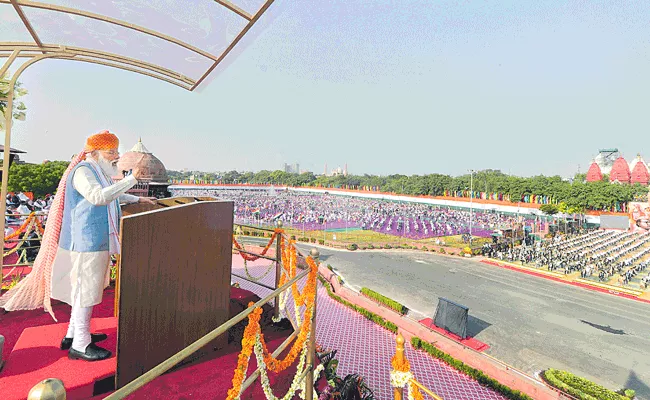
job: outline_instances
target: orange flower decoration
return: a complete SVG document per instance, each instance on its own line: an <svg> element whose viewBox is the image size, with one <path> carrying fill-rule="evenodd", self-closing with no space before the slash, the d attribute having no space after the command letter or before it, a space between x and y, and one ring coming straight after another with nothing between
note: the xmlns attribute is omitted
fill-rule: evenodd
<svg viewBox="0 0 650 400"><path fill-rule="evenodd" d="M249 359L253 351L256 336L260 329L259 321L261 320L262 309L259 307L249 314L249 322L246 328L245 328L242 340L242 350L238 357L238 363L232 380L233 386L228 392L227 400L231 400L239 397L240 391L248 369ZM251 301L247 307L251 307L255 304Z"/></svg>
<svg viewBox="0 0 650 400"><path fill-rule="evenodd" d="M29 225L35 217L35 213L32 212L27 218L23 224L15 231L11 234L5 237L4 240L6 241L17 237L23 232L24 232Z"/></svg>
<svg viewBox="0 0 650 400"><path fill-rule="evenodd" d="M394 355L391 360L391 364L394 370L401 372L409 372L410 370L410 364L406 358L405 358L401 361L398 360L396 355Z"/></svg>
<svg viewBox="0 0 650 400"><path fill-rule="evenodd" d="M409 387L409 392L414 399L415 400L424 400L424 397L419 388L419 387L412 382L410 382Z"/></svg>
<svg viewBox="0 0 650 400"><path fill-rule="evenodd" d="M245 329L242 341L242 350L238 358L238 364L235 370L232 382L233 386L228 392L228 400L234 399L239 396L242 384L247 372L249 360L256 342L256 338L259 333L263 352L264 362L269 370L278 373L292 365L306 344L307 338L311 331L314 306L316 299L317 277L318 267L312 257L307 257L307 263L310 269L303 293L298 292L296 282L292 286L292 292L301 298L300 302L295 300L298 305L306 305L303 323L295 341L286 357L281 360L274 358L268 350L267 345L261 332L260 321L262 311L259 307L249 315L249 323ZM296 276L296 250L293 241L289 241L289 245L285 245L281 231L275 230L279 238L282 252L284 256L283 268L287 273L282 275L280 286ZM253 307L252 301L247 307Z"/></svg>
<svg viewBox="0 0 650 400"><path fill-rule="evenodd" d="M265 255L270 248L273 242L277 235L277 233L274 233L274 234L261 253L261 255ZM260 258L259 256L251 255L243 253L238 253L247 261L254 261ZM244 250L244 248L239 244L234 236L233 237L233 243L235 247L239 250Z"/></svg>
<svg viewBox="0 0 650 400"><path fill-rule="evenodd" d="M290 351L287 355L284 360L280 360L273 358L271 354L268 350L264 341L262 341L264 352L264 361L269 370L277 373L281 372L290 366L295 360L306 343L307 337L311 330L313 310L316 294L316 283L317 267L314 261L309 257L307 262L310 266L310 271L307 284L303 292L303 297L306 298L306 308L301 328L297 338Z"/></svg>

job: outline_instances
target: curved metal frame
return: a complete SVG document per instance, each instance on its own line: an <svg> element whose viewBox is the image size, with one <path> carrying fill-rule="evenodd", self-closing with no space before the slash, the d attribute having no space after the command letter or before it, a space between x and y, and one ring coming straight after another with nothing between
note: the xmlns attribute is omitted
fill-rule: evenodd
<svg viewBox="0 0 650 400"><path fill-rule="evenodd" d="M58 5L42 3L29 0L0 0L0 4L11 4L35 42L0 42L0 58L7 58L0 70L0 78L18 58L28 58L11 77L5 113L5 148L3 158L0 209L0 215L5 215L8 177L11 131L13 116L14 87L18 78L26 68L43 59L64 59L101 65L137 73L164 81L190 91L195 90L203 81L230 52L270 6L274 0L267 0L254 15L227 0L212 0L216 3L248 21L244 27L221 54L215 55L172 36L161 33L151 29L104 15ZM194 80L179 73L155 64L99 50L56 44L44 44L39 37L37 31L31 24L23 11L23 7L40 9L85 17L119 26L161 39L184 48L213 61L213 63L198 80ZM2 218L3 246L4 248L4 231L6 220ZM0 268L4 263L0 258Z"/></svg>

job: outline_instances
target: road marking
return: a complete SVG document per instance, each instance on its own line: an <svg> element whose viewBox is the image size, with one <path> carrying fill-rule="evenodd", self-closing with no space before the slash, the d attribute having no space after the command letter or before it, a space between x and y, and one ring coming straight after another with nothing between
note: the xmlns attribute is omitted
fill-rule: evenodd
<svg viewBox="0 0 650 400"><path fill-rule="evenodd" d="M413 261L415 261L415 262L423 264L429 264L429 263L423 260L417 259Z"/></svg>

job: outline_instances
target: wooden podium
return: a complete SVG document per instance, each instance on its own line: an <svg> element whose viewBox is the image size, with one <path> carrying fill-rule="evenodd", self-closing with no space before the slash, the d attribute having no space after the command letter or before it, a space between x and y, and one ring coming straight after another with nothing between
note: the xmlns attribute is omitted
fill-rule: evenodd
<svg viewBox="0 0 650 400"><path fill-rule="evenodd" d="M212 198L173 198L158 201L158 205L136 204L124 206L121 224L121 249L116 288L116 305L118 318L116 390L122 387L222 324L229 318L230 283L232 259L233 202L215 201L204 201ZM227 342L227 335L222 335L210 347L223 347Z"/></svg>

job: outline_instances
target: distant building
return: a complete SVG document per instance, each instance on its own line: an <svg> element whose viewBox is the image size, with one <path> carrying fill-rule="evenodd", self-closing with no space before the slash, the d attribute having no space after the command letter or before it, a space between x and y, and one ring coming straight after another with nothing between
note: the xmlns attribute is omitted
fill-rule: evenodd
<svg viewBox="0 0 650 400"><path fill-rule="evenodd" d="M140 139L132 149L121 156L118 162L118 169L123 173L131 171L138 177L139 183L129 192L142 196L169 197L167 190L169 184L167 172L163 163L146 148ZM123 176L115 177L119 180Z"/></svg>
<svg viewBox="0 0 650 400"><path fill-rule="evenodd" d="M587 172L586 176L586 180L589 182L601 181L603 179L603 175L600 166L594 161L593 160Z"/></svg>
<svg viewBox="0 0 650 400"><path fill-rule="evenodd" d="M592 162L586 174L586 182L602 181L604 175L609 174L609 178L610 182L648 185L650 182L650 169L640 154L629 164L617 149L606 149L598 151L600 152Z"/></svg>
<svg viewBox="0 0 650 400"><path fill-rule="evenodd" d="M284 172L289 173L300 174L300 165L297 163L295 163L291 165L284 163Z"/></svg>
<svg viewBox="0 0 650 400"><path fill-rule="evenodd" d="M643 159L640 154L637 154L637 158L630 164L631 174L631 183L639 183L643 185L648 185L650 182L650 171L647 164Z"/></svg>
<svg viewBox="0 0 650 400"><path fill-rule="evenodd" d="M611 148L609 149L603 149L599 150L599 154L595 157L594 161L600 168L602 174L609 174L613 166L615 161L622 156L617 148Z"/></svg>
<svg viewBox="0 0 650 400"><path fill-rule="evenodd" d="M344 166L344 168L339 167L332 169L328 174L327 164L326 162L325 166L324 175L327 176L337 176L341 175L344 176L348 176L347 162Z"/></svg>
<svg viewBox="0 0 650 400"><path fill-rule="evenodd" d="M339 166L338 168L333 169L329 175L330 176L338 176L340 175L347 176L347 172Z"/></svg>
<svg viewBox="0 0 650 400"><path fill-rule="evenodd" d="M629 166L625 159L621 156L621 157L617 158L614 163L610 172L610 182L625 183L630 183L631 178L631 174Z"/></svg>

